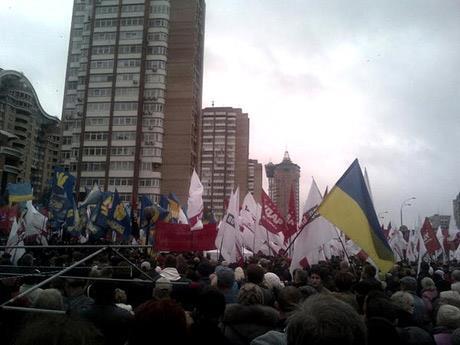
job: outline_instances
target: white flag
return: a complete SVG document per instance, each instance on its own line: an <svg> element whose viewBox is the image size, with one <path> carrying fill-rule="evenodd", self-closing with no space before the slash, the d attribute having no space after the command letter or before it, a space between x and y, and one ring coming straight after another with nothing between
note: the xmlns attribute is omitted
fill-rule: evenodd
<svg viewBox="0 0 460 345"><path fill-rule="evenodd" d="M187 211L188 221L191 227L191 231L203 229L202 216L203 218L203 198L202 200L203 192L203 187L197 174L194 169L191 179L189 191L189 196L187 206Z"/></svg>
<svg viewBox="0 0 460 345"><path fill-rule="evenodd" d="M332 224L322 217L318 217L307 225L306 225L304 229L300 229L301 233L294 242L292 260L290 269L293 270L309 264L310 265L315 264L324 257L322 246L326 244L338 236L337 232ZM308 197L304 206L304 213L321 203L322 199L321 193L314 179L313 179Z"/></svg>
<svg viewBox="0 0 460 345"><path fill-rule="evenodd" d="M218 235L217 235L215 244L223 257L228 263L236 262L239 258L239 250L237 240L238 232L240 232L238 223L239 211L239 188L233 194L232 192L227 210L219 226Z"/></svg>
<svg viewBox="0 0 460 345"><path fill-rule="evenodd" d="M24 244L23 240L24 236L24 227L20 226L15 218L13 222L7 242L7 246L23 246ZM24 248L7 248L5 251L11 255L10 261L17 266L17 262L26 252Z"/></svg>
<svg viewBox="0 0 460 345"><path fill-rule="evenodd" d="M23 218L25 230L25 238L30 237L35 237L38 243L45 244L45 242L47 246L46 235L47 235L46 228L48 218L42 214L33 206L32 201L26 201L26 210Z"/></svg>
<svg viewBox="0 0 460 345"><path fill-rule="evenodd" d="M249 191L245 197L243 203L240 213L240 229L242 229L243 237L243 245L253 251L255 246L255 236L257 216L257 204L252 195Z"/></svg>

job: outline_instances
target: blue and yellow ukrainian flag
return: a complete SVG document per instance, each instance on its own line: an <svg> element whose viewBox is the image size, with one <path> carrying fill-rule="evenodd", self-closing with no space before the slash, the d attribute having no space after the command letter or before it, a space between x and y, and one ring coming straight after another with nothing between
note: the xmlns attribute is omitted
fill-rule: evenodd
<svg viewBox="0 0 460 345"><path fill-rule="evenodd" d="M9 202L10 204L14 202L18 203L24 201L33 200L33 194L32 187L30 183L8 183L7 188L9 198Z"/></svg>
<svg viewBox="0 0 460 345"><path fill-rule="evenodd" d="M392 267L394 263L394 255L380 228L377 216L368 190L359 164L358 160L356 159L325 198L318 209L318 213L332 223L341 230L368 254L382 272L388 272Z"/></svg>

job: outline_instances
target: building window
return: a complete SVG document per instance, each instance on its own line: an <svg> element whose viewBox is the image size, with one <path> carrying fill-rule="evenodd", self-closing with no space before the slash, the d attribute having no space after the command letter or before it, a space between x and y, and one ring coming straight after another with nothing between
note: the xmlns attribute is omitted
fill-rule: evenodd
<svg viewBox="0 0 460 345"><path fill-rule="evenodd" d="M118 60L118 67L120 68L139 67L140 65L141 60L139 59L122 59Z"/></svg>
<svg viewBox="0 0 460 345"><path fill-rule="evenodd" d="M117 111L137 111L138 105L138 103L136 102L115 102L114 106L114 110Z"/></svg>
<svg viewBox="0 0 460 345"><path fill-rule="evenodd" d="M94 46L93 49L92 54L95 55L102 55L113 54L114 52L114 47L112 46Z"/></svg>
<svg viewBox="0 0 460 345"><path fill-rule="evenodd" d="M159 98L164 98L164 89L160 89L157 88L153 89L145 89L144 92L144 98L147 100L155 100Z"/></svg>
<svg viewBox="0 0 460 345"><path fill-rule="evenodd" d="M123 140L121 141L135 140L136 136L136 132L113 132L112 135L112 140Z"/></svg>
<svg viewBox="0 0 460 345"><path fill-rule="evenodd" d="M167 33L159 32L150 32L147 37L148 41L162 41L167 42L168 40L168 35Z"/></svg>
<svg viewBox="0 0 460 345"><path fill-rule="evenodd" d="M163 112L164 106L163 104L159 103L144 103L144 112L146 113L159 112Z"/></svg>
<svg viewBox="0 0 460 345"><path fill-rule="evenodd" d="M96 103L88 103L87 106L87 111L90 112L109 111L110 109L110 103L106 102L98 102Z"/></svg>
<svg viewBox="0 0 460 345"><path fill-rule="evenodd" d="M142 52L142 46L140 45L121 45L120 47L119 45L118 52L120 54L137 54Z"/></svg>
<svg viewBox="0 0 460 345"><path fill-rule="evenodd" d="M86 132L85 135L85 140L90 141L106 141L108 137L108 133L106 132Z"/></svg>
<svg viewBox="0 0 460 345"><path fill-rule="evenodd" d="M92 89L88 89L88 96L91 97L107 97L111 96L111 88L90 88Z"/></svg>
<svg viewBox="0 0 460 345"><path fill-rule="evenodd" d="M156 18L158 19L150 19L149 22L149 26L152 27L162 27L167 28L168 26L168 20L164 19Z"/></svg>
<svg viewBox="0 0 460 345"><path fill-rule="evenodd" d="M118 20L116 19L96 19L94 23L95 28L100 28L115 27L117 26Z"/></svg>
<svg viewBox="0 0 460 345"><path fill-rule="evenodd" d="M159 69L161 69L165 70L166 68L166 62L162 60L147 60L146 63L146 69L149 69L155 72Z"/></svg>
<svg viewBox="0 0 460 345"><path fill-rule="evenodd" d="M169 14L170 12L170 7L167 5L152 5L151 8L151 13L160 14Z"/></svg>
<svg viewBox="0 0 460 345"><path fill-rule="evenodd" d="M117 13L118 7L116 6L101 6L96 8L96 14L106 14Z"/></svg>
<svg viewBox="0 0 460 345"><path fill-rule="evenodd" d="M167 55L167 48L163 46L150 46L148 47L147 48L147 54L154 55Z"/></svg>
<svg viewBox="0 0 460 345"><path fill-rule="evenodd" d="M111 74L93 74L91 75L90 76L90 82L111 82L113 79L113 75Z"/></svg>
<svg viewBox="0 0 460 345"><path fill-rule="evenodd" d="M142 4L132 4L128 5L123 5L122 8L122 13L142 12L144 11L144 5Z"/></svg>
<svg viewBox="0 0 460 345"><path fill-rule="evenodd" d="M120 40L125 40L138 39L142 39L143 33L142 31L124 31L120 32Z"/></svg>
<svg viewBox="0 0 460 345"><path fill-rule="evenodd" d="M111 150L111 155L116 156L134 156L135 152L135 147L112 147Z"/></svg>
<svg viewBox="0 0 460 345"><path fill-rule="evenodd" d="M144 22L143 17L137 17L133 18L125 18L121 19L121 25L124 26L142 26Z"/></svg>
<svg viewBox="0 0 460 345"><path fill-rule="evenodd" d="M116 38L116 33L114 32L95 32L93 35L93 40L94 42L101 41L114 41Z"/></svg>

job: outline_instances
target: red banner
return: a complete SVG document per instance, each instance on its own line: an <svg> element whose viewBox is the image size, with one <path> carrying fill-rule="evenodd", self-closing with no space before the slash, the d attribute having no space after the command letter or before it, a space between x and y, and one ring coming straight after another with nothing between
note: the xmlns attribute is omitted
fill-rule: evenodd
<svg viewBox="0 0 460 345"><path fill-rule="evenodd" d="M293 189L291 185L289 207L284 234L284 239L285 243L287 243L289 238L297 232L297 210L296 205L295 194Z"/></svg>
<svg viewBox="0 0 460 345"><path fill-rule="evenodd" d="M276 234L284 231L285 226L285 222L283 217L279 212L276 206L267 194L262 190L262 211L261 215L260 224L266 228L270 232Z"/></svg>
<svg viewBox="0 0 460 345"><path fill-rule="evenodd" d="M156 251L172 251L176 252L197 251L216 250L215 241L217 234L216 224L205 224L202 230L190 231L190 225L184 224L177 224L161 222L157 222L155 228L156 228L155 247Z"/></svg>
<svg viewBox="0 0 460 345"><path fill-rule="evenodd" d="M437 250L441 249L441 246L432 227L430 222L428 218L425 218L424 224L423 225L421 229L421 233L425 246L427 250L428 254L433 255Z"/></svg>

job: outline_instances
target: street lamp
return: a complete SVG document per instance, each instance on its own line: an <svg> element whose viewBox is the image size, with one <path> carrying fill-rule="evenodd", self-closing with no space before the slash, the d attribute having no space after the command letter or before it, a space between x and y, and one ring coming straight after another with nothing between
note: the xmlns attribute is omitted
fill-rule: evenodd
<svg viewBox="0 0 460 345"><path fill-rule="evenodd" d="M403 207L406 206L410 206L413 204L409 203L409 201L417 199L414 196L403 201L400 208L400 217L401 227L403 224Z"/></svg>

